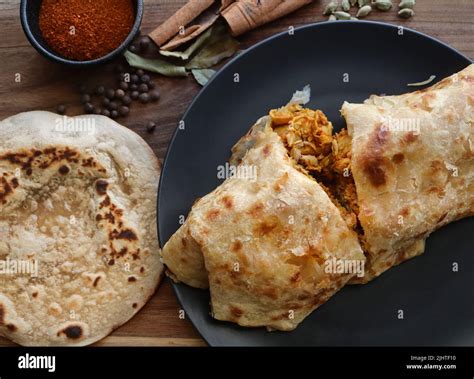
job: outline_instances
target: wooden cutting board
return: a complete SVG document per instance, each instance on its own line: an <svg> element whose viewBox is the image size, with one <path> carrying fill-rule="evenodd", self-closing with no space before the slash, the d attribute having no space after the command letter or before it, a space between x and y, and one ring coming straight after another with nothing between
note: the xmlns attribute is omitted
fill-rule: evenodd
<svg viewBox="0 0 474 379"><path fill-rule="evenodd" d="M85 84L92 88L102 84L107 85L113 78L113 63L105 67L83 70L67 68L53 64L38 54L29 44L22 31L19 18L19 0L0 1L0 99L0 119L25 111L36 110L54 110L59 103L68 106L68 115L81 114L77 90L80 84ZM165 280L149 303L131 321L97 344L99 346L206 346L187 319L179 319L180 309L168 280ZM141 135L151 146L159 159L163 160L168 144L177 123L192 99L200 89L192 77L184 78L168 78L156 76L154 79L162 95L158 103L144 106L136 104L127 118L118 121ZM474 3L470 0L417 0L416 17L407 21L398 18L395 11L387 12L372 12L370 19L395 23L418 30L438 38L456 48L469 57L474 57ZM322 11L328 0L315 0L313 3L282 19L266 25L239 38L244 49L273 34L305 24L325 20ZM147 34L183 5L187 0L145 0L145 13L141 31ZM158 125L154 134L148 134L145 128L148 121L154 121ZM354 41L347 35L347 43L371 43L371 41ZM308 41L308 49L317 48L317 41ZM0 337L0 346L14 345ZM17 83L14 76L21 73L21 82Z"/></svg>

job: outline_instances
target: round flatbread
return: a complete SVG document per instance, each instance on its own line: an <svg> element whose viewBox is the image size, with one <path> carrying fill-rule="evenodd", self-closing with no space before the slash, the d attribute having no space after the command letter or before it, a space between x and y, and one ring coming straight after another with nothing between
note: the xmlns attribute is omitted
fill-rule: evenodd
<svg viewBox="0 0 474 379"><path fill-rule="evenodd" d="M157 238L156 219L156 199L160 168L159 162L150 148L138 135L106 117L93 115L70 118L47 112L36 111L19 114L0 122L0 334L19 344L28 346L47 345L87 345L99 340L127 321L139 311L155 291L163 272Z"/></svg>

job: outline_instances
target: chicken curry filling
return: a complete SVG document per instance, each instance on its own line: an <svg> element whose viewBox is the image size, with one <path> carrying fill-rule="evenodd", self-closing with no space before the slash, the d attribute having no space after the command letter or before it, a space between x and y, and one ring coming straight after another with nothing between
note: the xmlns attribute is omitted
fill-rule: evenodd
<svg viewBox="0 0 474 379"><path fill-rule="evenodd" d="M332 125L322 111L308 109L296 104L292 104L281 108L271 110L269 114L272 122L272 128L281 138L290 156L296 163L298 169L316 180L339 209L349 227L357 233L363 247L364 239L363 230L358 220L359 206L358 208L356 188L351 172L351 152L352 142L346 128L334 135Z"/></svg>

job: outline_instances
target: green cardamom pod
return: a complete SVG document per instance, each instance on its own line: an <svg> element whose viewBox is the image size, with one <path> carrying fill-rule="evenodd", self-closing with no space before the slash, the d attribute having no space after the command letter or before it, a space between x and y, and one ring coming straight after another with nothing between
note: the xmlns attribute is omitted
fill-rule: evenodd
<svg viewBox="0 0 474 379"><path fill-rule="evenodd" d="M332 14L331 14L328 19L328 21L336 21L337 20L336 16L335 16Z"/></svg>
<svg viewBox="0 0 474 379"><path fill-rule="evenodd" d="M415 15L415 13L412 9L408 8L404 8L399 11L398 14L400 17L408 19L409 18Z"/></svg>
<svg viewBox="0 0 474 379"><path fill-rule="evenodd" d="M374 4L376 8L382 11L387 11L391 9L392 8L392 4L391 0L376 0L376 1L372 3Z"/></svg>
<svg viewBox="0 0 474 379"><path fill-rule="evenodd" d="M335 1L330 1L332 2L328 3L324 10L323 15L329 15L335 11L338 7L338 3Z"/></svg>
<svg viewBox="0 0 474 379"><path fill-rule="evenodd" d="M350 20L356 21L360 20L356 17L351 16Z"/></svg>
<svg viewBox="0 0 474 379"><path fill-rule="evenodd" d="M350 2L351 6L355 6L357 4L357 0L350 0Z"/></svg>
<svg viewBox="0 0 474 379"><path fill-rule="evenodd" d="M400 10L401 9L408 8L413 9L416 3L416 0L402 0L399 5Z"/></svg>
<svg viewBox="0 0 474 379"><path fill-rule="evenodd" d="M370 0L358 0L358 4L359 8L364 7L362 6L368 5L370 4Z"/></svg>
<svg viewBox="0 0 474 379"><path fill-rule="evenodd" d="M349 11L351 6L349 2L349 0L342 0L341 6L344 11Z"/></svg>
<svg viewBox="0 0 474 379"><path fill-rule="evenodd" d="M339 20L350 20L351 16L349 13L342 11L337 11L333 13L337 18Z"/></svg>
<svg viewBox="0 0 474 379"><path fill-rule="evenodd" d="M356 17L364 17L368 15L371 12L372 8L370 5L366 5L362 7L357 11Z"/></svg>

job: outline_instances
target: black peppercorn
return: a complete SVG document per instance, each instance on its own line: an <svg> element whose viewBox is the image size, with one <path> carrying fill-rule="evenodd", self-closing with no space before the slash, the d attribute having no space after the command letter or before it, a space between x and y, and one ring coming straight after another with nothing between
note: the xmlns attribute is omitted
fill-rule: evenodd
<svg viewBox="0 0 474 379"><path fill-rule="evenodd" d="M89 103L91 100L91 96L88 94L83 94L81 97L81 103L86 104L84 103Z"/></svg>
<svg viewBox="0 0 474 379"><path fill-rule="evenodd" d="M108 105L108 109L111 111L119 109L118 108L118 103L114 101L111 101Z"/></svg>
<svg viewBox="0 0 474 379"><path fill-rule="evenodd" d="M119 114L122 116L126 116L128 115L130 110L129 111L129 107L125 106L121 106L119 109Z"/></svg>
<svg viewBox="0 0 474 379"><path fill-rule="evenodd" d="M160 97L160 91L157 89L150 91L150 93L149 93L151 101L157 101Z"/></svg>
<svg viewBox="0 0 474 379"><path fill-rule="evenodd" d="M124 98L122 97L126 95L125 94L124 90L120 89L117 89L115 92L115 97L119 99Z"/></svg>
<svg viewBox="0 0 474 379"><path fill-rule="evenodd" d="M128 106L132 103L132 99L129 95L125 95L127 96L124 96L121 100L124 105Z"/></svg>
<svg viewBox="0 0 474 379"><path fill-rule="evenodd" d="M148 103L150 99L150 97L148 93L141 93L139 96L139 101L144 104Z"/></svg>
<svg viewBox="0 0 474 379"><path fill-rule="evenodd" d="M115 90L113 89L107 89L105 94L107 98L112 99L115 97Z"/></svg>
<svg viewBox="0 0 474 379"><path fill-rule="evenodd" d="M146 86L148 85L143 83L141 84L140 84L138 88L139 92L144 93L144 92L148 92L149 90L148 86Z"/></svg>
<svg viewBox="0 0 474 379"><path fill-rule="evenodd" d="M65 105L58 105L56 109L57 113L61 115L64 115L66 111L66 109Z"/></svg>
<svg viewBox="0 0 474 379"><path fill-rule="evenodd" d="M92 103L88 102L87 101L84 105L84 111L87 113L92 113L94 109L94 107Z"/></svg>
<svg viewBox="0 0 474 379"><path fill-rule="evenodd" d="M151 44L151 41L149 37L148 36L144 36L139 39L139 41L140 47L142 51L147 51Z"/></svg>
<svg viewBox="0 0 474 379"><path fill-rule="evenodd" d="M110 103L110 99L109 99L106 97L104 97L101 102L101 103L104 107L108 107L108 106Z"/></svg>
<svg viewBox="0 0 474 379"><path fill-rule="evenodd" d="M146 129L146 131L149 133L153 133L156 127L156 123L152 121L151 121L147 124Z"/></svg>
<svg viewBox="0 0 474 379"><path fill-rule="evenodd" d="M120 81L119 88L124 91L128 90L129 85L128 84L127 82L122 81L121 83Z"/></svg>
<svg viewBox="0 0 474 379"><path fill-rule="evenodd" d="M131 45L130 46L128 50L133 53L136 54L139 52L139 48L138 45L133 44Z"/></svg>

